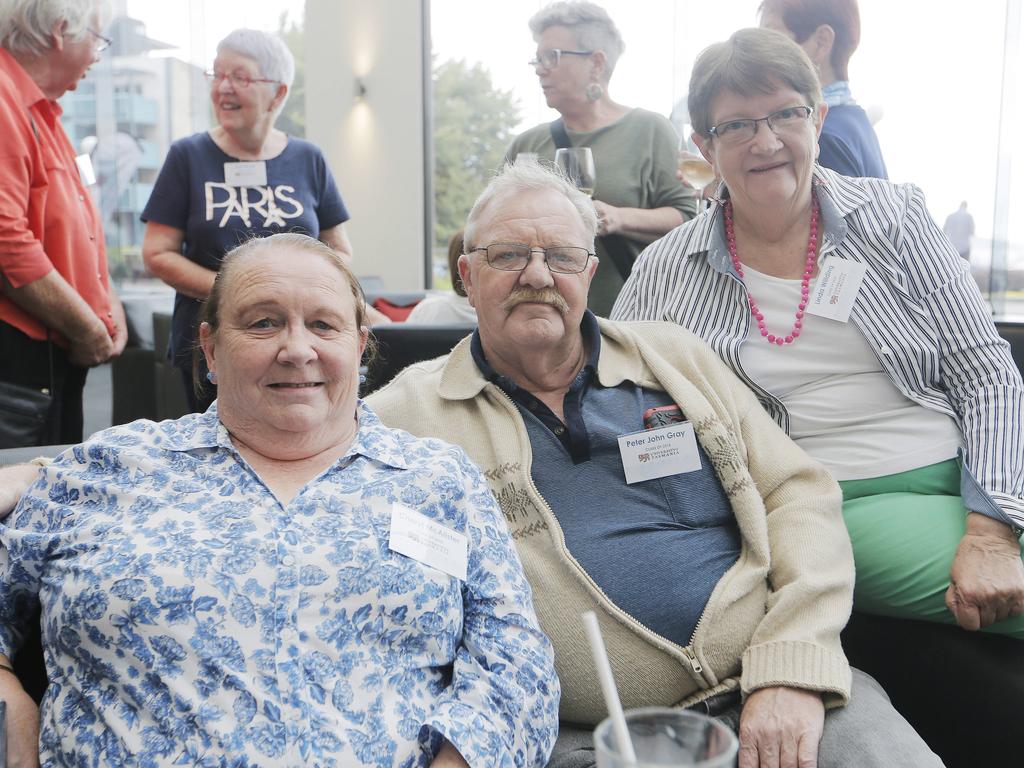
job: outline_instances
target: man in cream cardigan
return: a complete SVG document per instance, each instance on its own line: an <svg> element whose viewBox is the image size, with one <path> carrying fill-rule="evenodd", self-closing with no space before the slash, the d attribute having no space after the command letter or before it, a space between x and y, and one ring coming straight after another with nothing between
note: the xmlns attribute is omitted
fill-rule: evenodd
<svg viewBox="0 0 1024 768"><path fill-rule="evenodd" d="M562 734L551 765L590 765L589 731L606 713L580 619L585 610L597 611L624 707L689 706L739 722L740 768L791 766L941 766L872 680L849 668L838 639L852 607L853 563L836 483L780 431L751 394L700 340L679 327L660 323L611 323L586 312L588 285L599 264L592 254L596 219L590 199L537 163L509 165L483 192L469 216L459 271L478 316L478 330L445 357L411 366L367 400L386 424L459 443L483 470L506 516L528 576L541 624L553 640L562 688Z"/></svg>
<svg viewBox="0 0 1024 768"><path fill-rule="evenodd" d="M561 734L550 766L593 766L590 731L606 712L579 615L588 609L597 612L624 707L685 706L723 718L740 732L740 768L942 766L871 679L848 667L838 636L852 609L853 563L836 483L783 434L750 393L702 342L674 323L611 323L586 312L588 285L598 265L592 249L597 222L592 203L561 177L536 164L516 164L494 179L470 212L460 273L478 315L479 330L444 357L411 366L367 400L386 424L461 444L484 472L508 522L531 585L540 622L554 643L562 689ZM0 471L0 486L28 485L34 467Z"/></svg>

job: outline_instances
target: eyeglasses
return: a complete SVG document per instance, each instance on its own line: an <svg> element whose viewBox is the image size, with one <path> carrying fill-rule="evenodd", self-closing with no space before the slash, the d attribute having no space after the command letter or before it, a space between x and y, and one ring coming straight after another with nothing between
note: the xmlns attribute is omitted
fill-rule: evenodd
<svg viewBox="0 0 1024 768"><path fill-rule="evenodd" d="M533 253L541 253L548 268L552 273L573 274L582 272L586 267L591 256L596 255L583 247L557 246L546 248L532 248L528 245L516 243L493 243L487 246L471 249L466 253L484 251L488 265L498 270L517 272L523 271L529 264Z"/></svg>
<svg viewBox="0 0 1024 768"><path fill-rule="evenodd" d="M211 70L204 73L211 85L215 86L219 85L222 80L228 79L233 87L240 90L248 88L253 82L262 83L276 83L281 82L276 80L261 78L254 78L242 73L224 73Z"/></svg>
<svg viewBox="0 0 1024 768"><path fill-rule="evenodd" d="M763 122L776 134L792 131L802 125L810 116L813 112L813 108L806 106L795 106L776 111L767 116L760 118L737 119L722 122L710 128L709 133L724 144L737 145L753 140L757 133L759 123Z"/></svg>
<svg viewBox="0 0 1024 768"><path fill-rule="evenodd" d="M536 57L528 62L529 66L534 67L540 66L548 70L554 69L558 66L563 55L586 56L592 55L595 51L568 50L564 49L553 48L544 51L537 54Z"/></svg>
<svg viewBox="0 0 1024 768"><path fill-rule="evenodd" d="M112 45L113 41L109 38L90 28L86 29L92 36L96 38L97 42L95 45L95 51L99 53L104 51Z"/></svg>

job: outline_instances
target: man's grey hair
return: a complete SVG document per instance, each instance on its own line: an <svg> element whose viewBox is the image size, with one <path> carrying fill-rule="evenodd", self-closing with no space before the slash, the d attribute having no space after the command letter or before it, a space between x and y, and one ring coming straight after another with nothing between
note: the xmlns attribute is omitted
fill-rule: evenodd
<svg viewBox="0 0 1024 768"><path fill-rule="evenodd" d="M553 164L524 159L506 166L494 176L474 204L467 218L464 237L467 252L484 244L476 241L478 221L489 206L499 204L503 199L522 193L536 191L553 191L562 195L571 203L579 215L588 234L588 249L594 251L594 239L597 229L597 215L592 200L581 191Z"/></svg>
<svg viewBox="0 0 1024 768"><path fill-rule="evenodd" d="M295 68L294 57L284 41L277 34L243 28L234 30L218 43L217 52L228 50L254 60L257 64L260 77L282 83L290 89L294 80ZM283 100L280 106L285 105Z"/></svg>
<svg viewBox="0 0 1024 768"><path fill-rule="evenodd" d="M575 36L579 47L584 50L604 52L606 61L604 76L605 82L609 80L617 62L625 47L624 42L616 26L604 8L587 0L564 0L549 4L536 13L528 22L535 41L546 28L554 26L563 26L569 28Z"/></svg>
<svg viewBox="0 0 1024 768"><path fill-rule="evenodd" d="M108 3L104 0L0 0L0 47L11 52L34 56L42 56L52 48L51 36L58 23L65 22L64 36L77 42L90 33L88 29L93 22L92 17L95 12L99 17L99 26L103 26L109 15Z"/></svg>

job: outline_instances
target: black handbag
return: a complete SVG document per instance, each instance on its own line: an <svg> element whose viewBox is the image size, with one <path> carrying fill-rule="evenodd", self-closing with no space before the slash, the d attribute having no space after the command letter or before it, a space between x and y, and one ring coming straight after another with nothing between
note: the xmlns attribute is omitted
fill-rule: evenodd
<svg viewBox="0 0 1024 768"><path fill-rule="evenodd" d="M21 385L0 381L0 449L13 448L51 444L55 442L54 427L50 416L53 403L53 386L54 378L53 367L52 344L48 338L48 348L50 380L50 388L41 390Z"/></svg>

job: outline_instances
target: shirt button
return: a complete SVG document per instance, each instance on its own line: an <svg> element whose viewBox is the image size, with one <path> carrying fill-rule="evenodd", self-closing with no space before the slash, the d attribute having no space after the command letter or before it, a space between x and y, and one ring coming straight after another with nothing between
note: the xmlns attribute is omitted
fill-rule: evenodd
<svg viewBox="0 0 1024 768"><path fill-rule="evenodd" d="M290 567L295 564L295 557L289 554L283 557L281 561L283 565Z"/></svg>
<svg viewBox="0 0 1024 768"><path fill-rule="evenodd" d="M556 435L561 436L566 433L565 432L565 427L564 427L560 425L553 430Z"/></svg>
<svg viewBox="0 0 1024 768"><path fill-rule="evenodd" d="M537 402L535 401L529 401L527 404L528 409L532 411L537 409Z"/></svg>
<svg viewBox="0 0 1024 768"><path fill-rule="evenodd" d="M291 641L295 639L297 634L295 630L290 627L285 627L281 632L281 638L286 641Z"/></svg>
<svg viewBox="0 0 1024 768"><path fill-rule="evenodd" d="M84 201L84 199L85 199L83 195L79 194L78 197L78 198L80 201Z"/></svg>
<svg viewBox="0 0 1024 768"><path fill-rule="evenodd" d="M90 235L89 238L90 240L95 241L95 239L96 239L94 235Z"/></svg>

